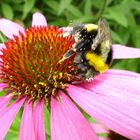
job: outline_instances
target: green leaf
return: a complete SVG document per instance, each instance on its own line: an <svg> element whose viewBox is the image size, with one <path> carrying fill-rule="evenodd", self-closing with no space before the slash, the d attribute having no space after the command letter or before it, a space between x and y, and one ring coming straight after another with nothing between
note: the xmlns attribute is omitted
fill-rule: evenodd
<svg viewBox="0 0 140 140"><path fill-rule="evenodd" d="M9 129L7 134L4 140L17 140L18 139L20 124L21 120L22 110L20 110L17 114L14 120L13 121L13 122L10 128Z"/></svg>
<svg viewBox="0 0 140 140"><path fill-rule="evenodd" d="M7 93L7 91L6 90L2 90L1 92L0 90L0 97Z"/></svg>
<svg viewBox="0 0 140 140"><path fill-rule="evenodd" d="M108 136L108 134L106 133L97 133L97 137L98 136L102 138L107 138Z"/></svg>
<svg viewBox="0 0 140 140"><path fill-rule="evenodd" d="M122 38L115 32L113 31L111 31L111 35L112 35L113 42L116 42L122 44L123 42Z"/></svg>
<svg viewBox="0 0 140 140"><path fill-rule="evenodd" d="M138 60L139 59L128 59L124 60L115 60L113 63L112 68L115 69L123 69L132 71L137 72L139 72L140 70L139 71L140 64Z"/></svg>
<svg viewBox="0 0 140 140"><path fill-rule="evenodd" d="M103 0L102 1L98 0L92 0L93 5L97 8L100 9L103 2Z"/></svg>
<svg viewBox="0 0 140 140"><path fill-rule="evenodd" d="M10 0L11 2L15 4L19 4L25 1L23 0Z"/></svg>
<svg viewBox="0 0 140 140"><path fill-rule="evenodd" d="M66 9L76 17L81 17L82 15L81 11L75 6L70 4L68 8Z"/></svg>
<svg viewBox="0 0 140 140"><path fill-rule="evenodd" d="M56 1L48 0L44 0L44 3L52 9L53 11L58 12L59 10L59 5L58 7L59 3ZM57 16L57 13L56 14Z"/></svg>
<svg viewBox="0 0 140 140"><path fill-rule="evenodd" d="M77 22L88 23L92 23L96 24L97 22L95 20L96 17L93 17L92 15L90 16L84 16L74 19L73 18L73 22Z"/></svg>
<svg viewBox="0 0 140 140"><path fill-rule="evenodd" d="M2 12L5 18L7 18L11 20L12 20L14 15L12 7L8 4L6 3L2 3L1 7L2 5Z"/></svg>
<svg viewBox="0 0 140 140"><path fill-rule="evenodd" d="M107 18L115 21L119 24L125 27L129 26L128 25L128 23L125 9L123 8L125 7L118 5L120 6L114 6L107 9L104 15L104 17L106 17Z"/></svg>
<svg viewBox="0 0 140 140"><path fill-rule="evenodd" d="M135 28L135 33L134 31L134 27L132 30L132 37L134 45L138 48L140 48L140 30L137 30L138 28L138 26L136 26L137 28ZM133 34L133 32L134 32L134 33Z"/></svg>
<svg viewBox="0 0 140 140"><path fill-rule="evenodd" d="M59 16L63 11L64 13L64 10L68 7L69 7L70 4L72 0L61 0L59 5L59 9L58 14Z"/></svg>
<svg viewBox="0 0 140 140"><path fill-rule="evenodd" d="M125 5L123 6L126 7L128 9L132 9L130 10L134 9L138 11L140 11L140 7L139 9L140 6L140 2L135 0L127 0L121 4Z"/></svg>
<svg viewBox="0 0 140 140"><path fill-rule="evenodd" d="M31 13L31 11L34 6L36 0L28 0L30 1L26 0L25 1L25 2L23 6L23 11L22 20L24 20L28 14L30 11Z"/></svg>
<svg viewBox="0 0 140 140"><path fill-rule="evenodd" d="M126 69L126 65L128 65L126 63L128 62L125 62L129 60L122 60L124 61L120 60L115 60L117 61L113 61L113 66L112 64L111 68L116 69Z"/></svg>
<svg viewBox="0 0 140 140"><path fill-rule="evenodd" d="M87 15L91 15L92 9L92 5L91 0L87 0L85 1L84 14Z"/></svg>
<svg viewBox="0 0 140 140"><path fill-rule="evenodd" d="M50 113L48 109L44 108L44 115L45 121L44 119L45 125L45 129L48 136L46 137L50 136Z"/></svg>
<svg viewBox="0 0 140 140"><path fill-rule="evenodd" d="M139 71L140 63L137 62L139 62L138 59L131 59L127 61L126 69L132 71L136 72L138 69Z"/></svg>
<svg viewBox="0 0 140 140"><path fill-rule="evenodd" d="M13 134L15 133L9 132L5 138L4 140L18 140L18 135Z"/></svg>
<svg viewBox="0 0 140 140"><path fill-rule="evenodd" d="M96 123L98 121L94 118L93 118L90 117L86 119L91 123Z"/></svg>
<svg viewBox="0 0 140 140"><path fill-rule="evenodd" d="M137 25L136 24L136 23L134 15L132 12L133 11L129 11L127 14L128 25L132 27Z"/></svg>
<svg viewBox="0 0 140 140"><path fill-rule="evenodd" d="M112 3L113 0L107 0L106 3L107 7L110 3Z"/></svg>
<svg viewBox="0 0 140 140"><path fill-rule="evenodd" d="M61 18L58 19L57 17L56 20L50 21L49 23L50 25L59 26L68 26L68 22L69 23L66 19L65 21Z"/></svg>
<svg viewBox="0 0 140 140"><path fill-rule="evenodd" d="M125 28L121 26L119 30L121 30L117 32L117 33L122 40L122 42L118 42L122 44L127 44L129 42L130 36L130 26L129 28Z"/></svg>
<svg viewBox="0 0 140 140"><path fill-rule="evenodd" d="M0 31L0 43L6 42L8 40L6 36Z"/></svg>

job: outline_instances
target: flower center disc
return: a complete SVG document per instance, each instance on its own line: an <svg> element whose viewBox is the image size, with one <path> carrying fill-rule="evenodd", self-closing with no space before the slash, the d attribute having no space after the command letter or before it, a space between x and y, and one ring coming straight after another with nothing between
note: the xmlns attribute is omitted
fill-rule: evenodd
<svg viewBox="0 0 140 140"><path fill-rule="evenodd" d="M1 72L1 78L3 83L8 83L10 89L15 91L15 96L16 94L20 95L27 95L33 98L34 100L42 98L49 99L52 95L56 95L58 89L65 89L65 84L73 81L75 77L76 71L73 61L72 57L67 60L62 62L63 63L58 63L62 58L66 51L71 48L73 43L74 43L74 39L70 36L66 37L63 37L63 32L61 29L51 26L45 27L32 27L26 30L25 34L19 33L19 37L15 36L14 35L14 39L8 41L5 45L6 47L2 49L1 62L0 66Z"/></svg>

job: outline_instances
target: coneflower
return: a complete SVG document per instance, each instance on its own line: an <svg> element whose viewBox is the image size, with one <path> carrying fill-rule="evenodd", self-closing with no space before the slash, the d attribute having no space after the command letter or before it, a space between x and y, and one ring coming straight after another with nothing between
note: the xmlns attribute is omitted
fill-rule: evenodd
<svg viewBox="0 0 140 140"><path fill-rule="evenodd" d="M1 76L0 91L4 90L7 92L0 97L0 140L3 140L17 113L23 105L24 106L20 127L19 140L43 140L47 139L45 134L44 121L44 106L46 106L50 109L51 127L51 140L94 140L98 139L93 128L83 115L79 109L80 107L92 117L96 118L100 122L116 132L128 138L136 140L140 138L140 90L139 86L140 82L140 75L133 72L122 70L107 70L106 72L95 77L93 81L76 84L74 81L78 80L76 77L77 69L73 63L73 57L72 57L61 63L58 62L72 45L74 41L73 37L69 36L67 37L63 37L63 29L51 26L47 26L47 23L43 15L39 13L35 13L33 16L32 27L26 29L6 19L0 19L0 31L8 37L8 41L0 45L0 78ZM114 58L140 58L140 50L119 45L113 45L114 53ZM12 99L12 104L8 104Z"/></svg>

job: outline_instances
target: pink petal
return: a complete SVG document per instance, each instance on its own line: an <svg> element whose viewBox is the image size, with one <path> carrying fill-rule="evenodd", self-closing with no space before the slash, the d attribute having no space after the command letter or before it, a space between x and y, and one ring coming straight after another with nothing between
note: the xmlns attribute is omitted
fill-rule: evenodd
<svg viewBox="0 0 140 140"><path fill-rule="evenodd" d="M34 123L35 137L37 140L46 140L45 135L44 120L44 100L40 100L42 101L38 101L33 111L33 117Z"/></svg>
<svg viewBox="0 0 140 140"><path fill-rule="evenodd" d="M64 93L60 91L59 94L60 95L58 98L52 97L51 100L51 136L52 140L96 140L97 138L97 137L91 126L89 124L78 109Z"/></svg>
<svg viewBox="0 0 140 140"><path fill-rule="evenodd" d="M93 123L91 124L94 129L96 133L104 133L108 134L109 133L109 129L101 124L99 123Z"/></svg>
<svg viewBox="0 0 140 140"><path fill-rule="evenodd" d="M70 33L73 29L74 28L69 26L67 27L62 27L60 28L64 31L63 32L67 33L66 36L68 34L69 36L69 31Z"/></svg>
<svg viewBox="0 0 140 140"><path fill-rule="evenodd" d="M112 69L110 69L105 73L102 74L111 75L109 74L114 75L116 75L118 78L119 74L121 76L128 76L137 77L135 78L139 77L140 79L140 74L130 71L125 70L121 70L117 69L118 70Z"/></svg>
<svg viewBox="0 0 140 140"><path fill-rule="evenodd" d="M112 45L113 49L113 58L116 59L120 59L135 58L140 58L140 49L136 48L128 47L122 45L114 44Z"/></svg>
<svg viewBox="0 0 140 140"><path fill-rule="evenodd" d="M3 54L1 50L6 47L5 46L5 45L1 43L0 44L0 55L2 55ZM0 60L1 61L2 61L1 57Z"/></svg>
<svg viewBox="0 0 140 140"><path fill-rule="evenodd" d="M19 36L17 35L19 35L19 31L23 33L24 33L24 28L18 24L11 21L7 19L0 19L0 31L9 38L12 39L13 39L13 35Z"/></svg>
<svg viewBox="0 0 140 140"><path fill-rule="evenodd" d="M98 136L99 140L111 140L108 135L109 135L109 133L110 133L108 128L107 128L101 124L97 123L93 123L91 124L97 135L98 134L105 134L108 136L104 137Z"/></svg>
<svg viewBox="0 0 140 140"><path fill-rule="evenodd" d="M138 101L136 102L139 102L140 98L140 87L139 89L140 81L140 74L136 74L138 73L122 70L109 70L104 73L97 76L95 78L93 81L82 84L80 85L83 87L96 93L99 93L108 96L115 96L119 97L126 98L126 97L131 99L132 98Z"/></svg>
<svg viewBox="0 0 140 140"><path fill-rule="evenodd" d="M5 95L1 97L0 98L0 117L3 113L5 108L8 104L12 97L13 96L10 96L6 95L8 96Z"/></svg>
<svg viewBox="0 0 140 140"><path fill-rule="evenodd" d="M23 110L22 118L20 126L20 129L19 140L35 140L34 124L33 121L33 114L32 110L33 112L32 105L33 105L32 101L27 101L24 107L24 112Z"/></svg>
<svg viewBox="0 0 140 140"><path fill-rule="evenodd" d="M78 105L82 107L87 113L93 117L94 117L100 122L104 124L109 128L113 130L122 135L131 139L135 139L136 140L140 138L140 132L139 134L140 128L140 110L139 112L140 107L140 103L135 102L135 101L132 97L131 99L126 97L127 98L121 98L113 96L106 96L99 93L95 93L87 90L81 87L78 87L70 85L69 86L68 90L67 88L68 93L74 101L78 103ZM104 92L106 92L105 89Z"/></svg>
<svg viewBox="0 0 140 140"><path fill-rule="evenodd" d="M32 26L47 26L47 22L45 17L43 17L45 16L38 12L34 14L33 15L32 22Z"/></svg>
<svg viewBox="0 0 140 140"><path fill-rule="evenodd" d="M6 46L2 43L0 43L0 50L4 48L6 48Z"/></svg>
<svg viewBox="0 0 140 140"><path fill-rule="evenodd" d="M93 92L94 93L99 94L104 96L108 96L109 99L111 95L112 96L114 96L110 98L117 99L115 98L119 99L119 98L125 102L126 98L129 102L130 99L132 110L134 109L137 104L140 104L140 90L139 86L140 80L140 74L138 74L134 72L127 71L121 70L108 70L108 71L102 74L97 76L94 80L88 83L81 84L80 86L83 88L85 88ZM133 113L131 113L132 116L135 117L135 114ZM125 108L125 110L131 109L129 105L128 109ZM132 100L133 98L133 102L131 102Z"/></svg>
<svg viewBox="0 0 140 140"><path fill-rule="evenodd" d="M12 122L16 115L19 110L23 104L25 100L25 98L21 98L23 99L19 99L16 101L11 105L7 108L5 110L3 113L4 114L0 116L0 139L3 140L5 136L8 131L9 127L11 126Z"/></svg>
<svg viewBox="0 0 140 140"><path fill-rule="evenodd" d="M4 88L8 87L8 85L4 83L0 83L0 90L1 92Z"/></svg>

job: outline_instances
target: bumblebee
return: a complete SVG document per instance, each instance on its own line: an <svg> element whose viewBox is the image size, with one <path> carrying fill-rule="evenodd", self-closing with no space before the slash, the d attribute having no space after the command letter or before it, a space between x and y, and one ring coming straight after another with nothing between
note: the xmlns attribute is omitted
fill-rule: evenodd
<svg viewBox="0 0 140 140"><path fill-rule="evenodd" d="M112 49L111 47L112 43L111 39L111 35L108 23L103 19L101 19L98 21L98 25L92 24L85 24L77 23L73 25L72 26L70 32L69 30L69 35L70 35L74 36L75 40L75 43L74 43L72 48L65 53L63 57L60 61L61 62L75 54L74 62L76 65L78 69L78 76L83 79L85 80L89 80L94 78L96 75L104 72L108 69L111 64L112 60Z"/></svg>

